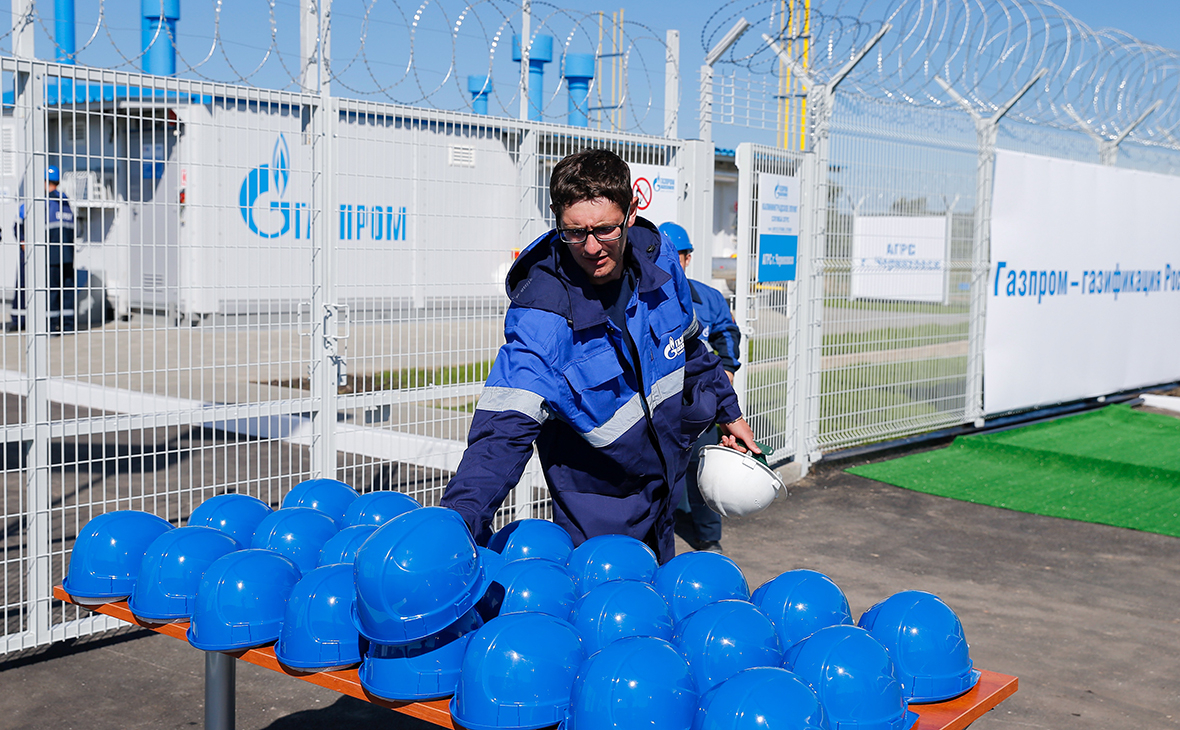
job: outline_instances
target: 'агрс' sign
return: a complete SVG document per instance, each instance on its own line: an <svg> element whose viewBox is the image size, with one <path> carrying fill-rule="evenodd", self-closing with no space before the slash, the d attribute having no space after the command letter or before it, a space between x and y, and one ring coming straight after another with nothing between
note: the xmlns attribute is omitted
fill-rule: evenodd
<svg viewBox="0 0 1180 730"><path fill-rule="evenodd" d="M858 216L854 218L849 298L921 302L944 302L946 297L948 221L947 217L883 216Z"/></svg>

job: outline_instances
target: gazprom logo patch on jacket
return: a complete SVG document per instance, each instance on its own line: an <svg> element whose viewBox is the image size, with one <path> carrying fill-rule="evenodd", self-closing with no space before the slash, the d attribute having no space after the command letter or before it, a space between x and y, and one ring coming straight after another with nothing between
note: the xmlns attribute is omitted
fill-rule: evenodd
<svg viewBox="0 0 1180 730"><path fill-rule="evenodd" d="M673 360L684 353L685 349L684 339L683 335L677 338L670 336L667 344L664 349L664 354L667 360Z"/></svg>

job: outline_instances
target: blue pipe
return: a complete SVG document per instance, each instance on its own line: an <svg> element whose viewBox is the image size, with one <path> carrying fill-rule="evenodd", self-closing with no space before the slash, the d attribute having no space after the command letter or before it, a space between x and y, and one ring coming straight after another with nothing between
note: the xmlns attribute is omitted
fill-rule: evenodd
<svg viewBox="0 0 1180 730"><path fill-rule="evenodd" d="M528 119L541 122L544 103L544 64L551 62L553 58L553 36L535 36L529 50L529 108ZM513 35L513 61L519 63L522 59L521 43L519 35Z"/></svg>
<svg viewBox="0 0 1180 730"><path fill-rule="evenodd" d="M75 0L55 0L54 10L55 24L55 39L56 46L55 59L58 63L72 65L76 64L75 4Z"/></svg>
<svg viewBox="0 0 1180 730"><path fill-rule="evenodd" d="M176 75L176 56L175 52L176 24L180 17L179 0L141 0L142 26L143 68L144 73L166 76Z"/></svg>
<svg viewBox="0 0 1180 730"><path fill-rule="evenodd" d="M474 113L482 115L488 115L488 97L493 88L490 76L468 75L468 90L472 95L472 104Z"/></svg>
<svg viewBox="0 0 1180 730"><path fill-rule="evenodd" d="M565 64L565 74L568 90L568 122L569 126L588 127L589 88L595 72L596 58L595 54L575 54L571 53L566 55Z"/></svg>

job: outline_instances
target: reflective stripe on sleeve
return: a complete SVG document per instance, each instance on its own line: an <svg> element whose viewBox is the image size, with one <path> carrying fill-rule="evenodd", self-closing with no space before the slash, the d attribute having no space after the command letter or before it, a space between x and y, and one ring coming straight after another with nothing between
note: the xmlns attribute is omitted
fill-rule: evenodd
<svg viewBox="0 0 1180 730"><path fill-rule="evenodd" d="M483 391L477 404L477 410L493 412L500 412L513 411L518 412L540 423L546 421L549 417L549 412L544 403L544 399L539 395L528 390L504 387L486 387Z"/></svg>

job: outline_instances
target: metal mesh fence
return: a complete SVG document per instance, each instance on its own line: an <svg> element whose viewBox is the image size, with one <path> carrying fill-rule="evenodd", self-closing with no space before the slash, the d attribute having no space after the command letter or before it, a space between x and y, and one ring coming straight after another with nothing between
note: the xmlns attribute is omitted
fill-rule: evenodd
<svg viewBox="0 0 1180 730"><path fill-rule="evenodd" d="M827 200L817 202L828 225L822 251L812 252L823 273L822 300L817 293L813 305L822 310L821 375L818 442L823 451L936 429L961 422L966 418L967 344L973 274L971 263L976 157L975 133L966 115L879 102L861 97L840 95L833 119ZM930 269L899 278L889 245L923 235L931 246Z"/></svg>
<svg viewBox="0 0 1180 730"><path fill-rule="evenodd" d="M26 283L18 285L21 247L4 235L5 321L23 325L0 337L5 405L3 652L107 628L108 620L53 601L49 589L63 580L78 531L98 514L126 508L151 512L180 525L203 500L222 492L249 493L277 507L289 488L311 476L336 476L362 491L393 488L435 505L462 455L472 412L503 336L504 277L517 252L550 226L548 175L557 160L583 147L610 147L632 163L674 165L681 145L675 141L366 102L5 59L0 64L9 93L4 100L3 219L16 220L24 203ZM42 182L52 165L77 219L72 266L66 264L46 222L51 187ZM496 520L548 515L547 494L535 460Z"/></svg>

